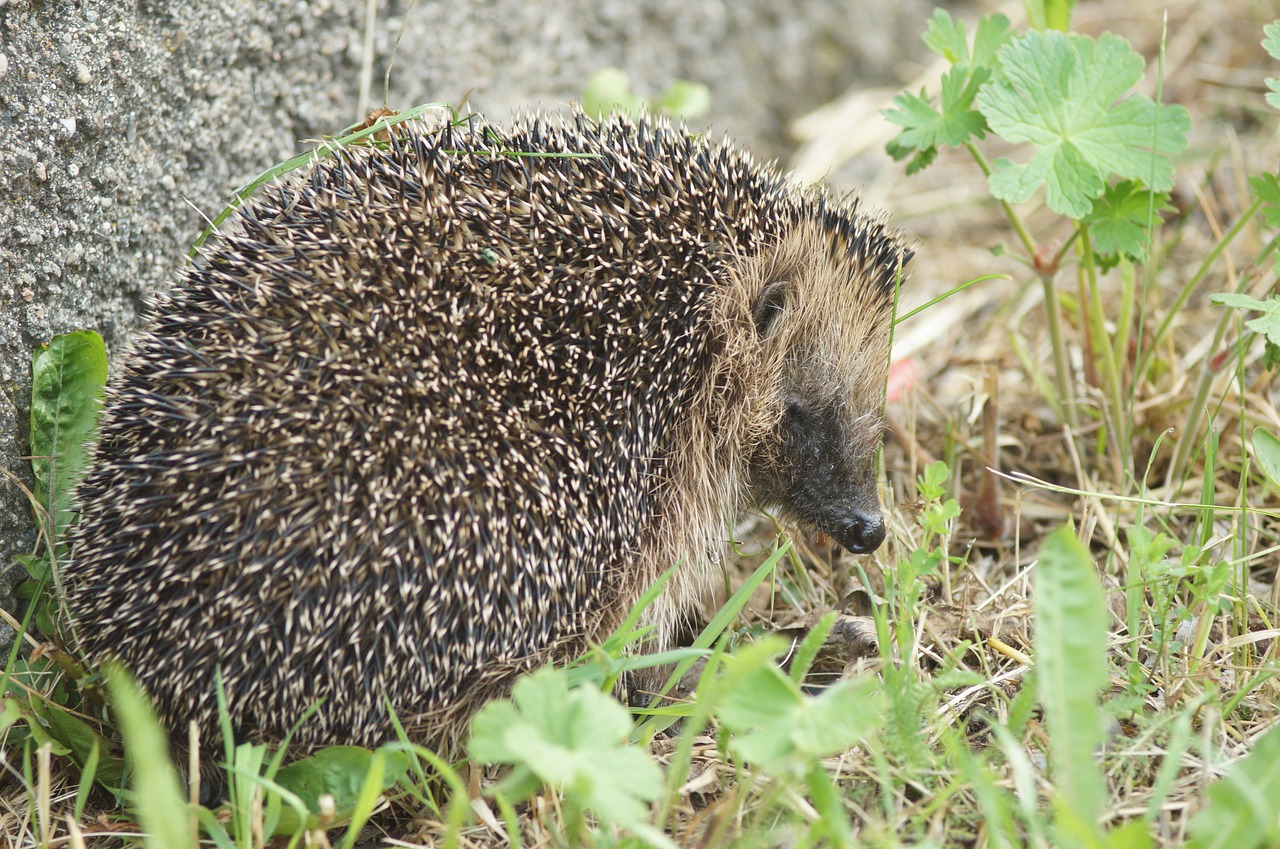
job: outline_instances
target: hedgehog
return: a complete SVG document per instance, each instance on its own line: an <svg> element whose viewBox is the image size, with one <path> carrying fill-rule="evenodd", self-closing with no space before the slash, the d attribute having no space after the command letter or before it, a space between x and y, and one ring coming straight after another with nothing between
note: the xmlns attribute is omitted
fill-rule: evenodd
<svg viewBox="0 0 1280 849"><path fill-rule="evenodd" d="M668 567L680 564L647 614L657 645L665 645L709 583L740 510L769 506L800 530L824 532L853 553L871 552L885 537L876 473L894 293L909 252L883 219L819 188L798 186L736 147L662 121L534 113L501 126L476 117L440 128L407 121L384 144L336 149L247 201L151 313L109 392L63 578L75 643L90 660L114 659L132 672L174 732L196 721L208 739L220 739L215 681L221 681L235 739L278 744L310 708L292 740L291 754L333 744L375 746L394 737L393 713L418 743L455 753L473 712L529 668L574 657L605 638Z"/></svg>

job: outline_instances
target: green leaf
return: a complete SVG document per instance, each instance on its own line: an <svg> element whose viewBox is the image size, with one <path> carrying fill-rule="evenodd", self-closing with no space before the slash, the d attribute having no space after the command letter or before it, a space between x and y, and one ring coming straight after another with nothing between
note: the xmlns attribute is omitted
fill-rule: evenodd
<svg viewBox="0 0 1280 849"><path fill-rule="evenodd" d="M973 138L984 138L987 131L986 119L973 108L979 90L997 71L997 51L1010 37L1009 22L1003 15L996 15L979 20L973 45L970 49L964 24L953 20L945 10L935 10L924 38L925 43L935 52L947 58L955 66L942 76L940 105L935 107L932 98L923 90L918 94L904 92L893 99L893 108L883 111L886 119L905 128L886 146L890 156L899 161L912 157L906 169L909 175L929 166L936 156L938 146L958 147Z"/></svg>
<svg viewBox="0 0 1280 849"><path fill-rule="evenodd" d="M1276 20L1264 27L1264 39L1261 44L1267 52L1275 59L1280 60L1280 20ZM1270 77L1266 79L1266 84L1269 90L1265 97L1266 101L1275 108L1280 109L1280 79Z"/></svg>
<svg viewBox="0 0 1280 849"><path fill-rule="evenodd" d="M1265 301L1260 301L1249 296L1235 293L1215 293L1210 296L1210 302L1238 309L1263 313L1258 317L1244 322L1247 328L1265 337L1271 345L1280 346L1280 297L1273 295Z"/></svg>
<svg viewBox="0 0 1280 849"><path fill-rule="evenodd" d="M472 756L483 762L516 766L515 782L504 782L501 788L519 802L537 790L537 784L522 777L529 774L564 793L568 801L664 846L674 845L648 824L646 802L657 798L663 792L662 772L645 750L624 744L632 724L628 712L614 699L589 686L570 690L564 670L547 668L520 678L512 689L511 700L490 701L473 719L468 747Z"/></svg>
<svg viewBox="0 0 1280 849"><path fill-rule="evenodd" d="M886 119L905 128L895 140L901 146L922 149L943 145L955 147L963 144L972 137L983 138L986 132L986 120L971 108L979 88L991 75L987 69L978 69L971 78L966 66L957 66L943 76L941 81L943 112L935 108L921 95L900 94L891 101L898 108L886 110L884 114Z"/></svg>
<svg viewBox="0 0 1280 849"><path fill-rule="evenodd" d="M1135 261L1140 261L1145 257L1149 232L1160 219L1161 213L1172 211L1167 192L1151 192L1136 181L1126 180L1106 188L1103 195L1094 200L1093 207L1082 222L1089 225L1095 252L1103 257L1117 257L1122 255Z"/></svg>
<svg viewBox="0 0 1280 849"><path fill-rule="evenodd" d="M31 705L33 714L38 717L48 735L67 749L67 753L83 768L91 759L100 758L100 753L111 751L110 743L88 724L71 712L47 700L33 699ZM97 768L97 778L104 787L113 791L122 787L124 782L124 764L120 759L112 757L103 758Z"/></svg>
<svg viewBox="0 0 1280 849"><path fill-rule="evenodd" d="M1049 31L1028 33L1002 48L999 55L1004 77L983 86L976 103L993 131L1010 142L1029 142L1037 148L1028 162L1021 165L999 158L989 181L993 195L1010 203L1025 201L1040 185L1045 185L1047 204L1055 211L1079 220L1090 212L1093 200L1103 194L1111 176L1140 180L1158 192L1171 189L1173 171L1169 156L1186 148L1191 117L1183 107L1160 105L1130 89L1141 79L1145 63L1121 37L1104 33L1097 41L1081 35Z"/></svg>
<svg viewBox="0 0 1280 849"><path fill-rule="evenodd" d="M945 9L936 9L922 38L931 51L945 58L954 65L965 65L975 69L984 68L994 71L997 67L996 57L999 50L1012 36L1008 17L999 13L981 18L977 23L972 50L969 45L966 29L963 22L955 21Z"/></svg>
<svg viewBox="0 0 1280 849"><path fill-rule="evenodd" d="M1275 800L1280 797L1280 728L1273 727L1257 740L1249 754L1234 765L1228 774L1208 788L1208 804L1190 821L1189 828L1193 838L1187 846L1193 849L1247 849L1260 846L1275 846L1280 840L1280 823Z"/></svg>
<svg viewBox="0 0 1280 849"><path fill-rule="evenodd" d="M1095 754L1103 741L1104 717L1097 699L1109 680L1106 660L1107 614L1102 589L1092 560L1071 527L1061 527L1047 537L1041 549L1035 580L1036 599L1034 645L1039 693L1051 745L1052 780L1061 795L1060 802L1080 822L1094 824L1102 806L1105 783Z"/></svg>
<svg viewBox="0 0 1280 849"><path fill-rule="evenodd" d="M87 457L86 443L93 432L101 411L107 372L106 351L101 337L93 331L81 331L56 337L34 355L32 367L31 448L36 500L48 511L55 537L59 537L71 520L75 487L83 471Z"/></svg>
<svg viewBox="0 0 1280 849"><path fill-rule="evenodd" d="M600 117L615 113L635 115L641 111L644 105L644 99L632 93L628 75L623 71L616 68L607 68L596 72L588 81L581 99L583 111L589 116Z"/></svg>
<svg viewBox="0 0 1280 849"><path fill-rule="evenodd" d="M711 96L709 88L705 85L684 80L675 80L657 100L655 105L658 110L677 119L688 120L705 114L711 106Z"/></svg>
<svg viewBox="0 0 1280 849"><path fill-rule="evenodd" d="M1064 32L1069 29L1071 12L1075 4L1075 0L1025 0L1025 4L1029 22L1034 29L1041 30L1050 29Z"/></svg>
<svg viewBox="0 0 1280 849"><path fill-rule="evenodd" d="M733 733L728 746L738 757L771 773L792 772L798 774L805 772L816 759L847 750L882 724L885 710L882 696L871 681L843 681L814 697L805 697L797 684L781 671L771 659L744 652L730 662L755 664L720 704L720 721Z"/></svg>
<svg viewBox="0 0 1280 849"><path fill-rule="evenodd" d="M1265 173L1249 178L1248 182L1256 198L1264 203L1262 210L1265 222L1270 226L1280 228L1280 181L1277 174Z"/></svg>
<svg viewBox="0 0 1280 849"><path fill-rule="evenodd" d="M1260 427L1255 427L1251 436L1251 442L1254 458L1265 475L1275 486L1280 487L1280 439L1268 431Z"/></svg>
<svg viewBox="0 0 1280 849"><path fill-rule="evenodd" d="M333 797L336 819L340 822L348 820L354 811L375 757L375 752L355 746L335 746L322 749L310 756L282 767L275 776L275 783L298 796L313 816L307 826L315 827L315 815L319 813L319 796L329 794ZM380 756L384 763L378 792L389 790L408 770L408 758L401 752L384 749ZM302 824L291 822L286 808L277 832L282 833L296 833Z"/></svg>
<svg viewBox="0 0 1280 849"><path fill-rule="evenodd" d="M177 776L171 761L166 736L146 698L124 671L118 666L111 665L106 668L106 677L112 703L133 771L131 779L134 804L146 835L143 840L148 849L173 849L191 845L187 816L187 802L180 791Z"/></svg>

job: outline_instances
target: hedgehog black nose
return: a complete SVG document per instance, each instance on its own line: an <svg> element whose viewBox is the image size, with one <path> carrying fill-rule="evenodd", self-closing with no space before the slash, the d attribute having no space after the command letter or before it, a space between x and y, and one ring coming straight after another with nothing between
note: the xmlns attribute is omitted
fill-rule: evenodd
<svg viewBox="0 0 1280 849"><path fill-rule="evenodd" d="M886 535L886 525L880 513L867 513L855 511L840 520L833 535L837 542L852 553L861 554L872 552L882 544Z"/></svg>

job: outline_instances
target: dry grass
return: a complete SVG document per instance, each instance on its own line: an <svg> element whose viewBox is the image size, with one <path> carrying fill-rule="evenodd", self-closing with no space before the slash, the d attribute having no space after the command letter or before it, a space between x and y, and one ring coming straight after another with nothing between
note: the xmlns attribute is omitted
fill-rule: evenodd
<svg viewBox="0 0 1280 849"><path fill-rule="evenodd" d="M862 92L801 122L800 174L876 174L867 191L920 246L903 303L908 308L981 274L1005 274L936 305L899 327L895 358L916 368L916 382L887 410L893 426L885 454L892 542L871 558L838 557L824 539L797 540L797 561L752 598L742 632L802 636L825 610L841 616L809 678L816 685L859 670L909 669L932 699L912 735L891 726L883 741L824 762L845 795L843 803L866 845L896 846L927 839L946 846L996 846L982 801L985 788L1033 808L1049 799L1045 732L1023 690L1032 654L1033 570L1044 533L1072 521L1089 544L1109 593L1112 725L1103 761L1107 783L1106 825L1142 820L1158 846L1181 845L1209 787L1277 720L1280 686L1273 677L1280 597L1277 494L1254 469L1245 440L1256 425L1280 433L1271 373L1259 364L1260 345L1222 366L1209 386L1217 448L1206 453L1204 434L1181 432L1203 365L1223 351L1209 346L1221 314L1206 295L1244 287L1261 298L1275 287L1274 272L1250 265L1269 236L1256 227L1242 235L1176 315L1149 378L1132 384L1131 465L1101 446L1096 423L1065 433L1017 350L1020 345L1042 370L1051 362L1041 292L1028 269L990 249L1013 238L980 173L962 152L944 152L935 166L910 179L876 153L893 131L876 116L894 92ZM1163 97L1192 111L1193 147L1178 165L1177 215L1157 237L1157 259L1144 280L1144 331L1168 317L1170 302L1249 201L1245 177L1274 168L1280 154L1277 116L1262 104L1263 77L1277 73L1257 44L1275 9L1247 0L1160 3L1101 0L1080 4L1074 24L1082 32L1117 31L1150 59L1159 54L1163 12L1168 11ZM754 811L767 802L803 820L817 814L803 797L726 761L714 737L699 737L670 829L681 845L721 845L750 837ZM75 775L35 763L35 800L20 792L0 792L0 845L107 846L120 840L108 818L85 817L76 834L65 816L75 792ZM932 458L954 470L949 485L964 510L946 543L953 567L931 578L917 606L894 597L894 569L919 546L915 478ZM1228 562L1223 595L1202 596L1201 559L1183 581L1137 586L1139 566L1129 534L1136 525L1163 532L1173 541L1172 561L1195 545L1208 552L1202 563ZM552 846L562 839L557 798L543 794L520 817L524 846ZM447 842L446 827L436 819L407 809L383 822L395 839L417 846ZM1078 311L1066 305L1083 422L1102 402L1088 372ZM872 606L888 599L891 617L908 615L909 657L877 644ZM500 815L478 800L475 824L456 838L458 846L493 845L506 835ZM1054 246L1069 234L1049 211L1028 205L1022 210L1038 243ZM1168 477L1178 439L1198 446L1184 476ZM756 567L758 556L730 564L726 587ZM1076 298L1076 277L1068 268L1058 274L1059 291ZM0 782L14 788L23 766L9 759ZM652 749L661 763L674 755L674 743L659 739ZM748 537L768 539L770 526L761 522ZM787 843L785 827L763 840ZM1017 728L1017 740L1001 738L1000 728ZM1021 4L1007 3L1001 9L1015 19Z"/></svg>

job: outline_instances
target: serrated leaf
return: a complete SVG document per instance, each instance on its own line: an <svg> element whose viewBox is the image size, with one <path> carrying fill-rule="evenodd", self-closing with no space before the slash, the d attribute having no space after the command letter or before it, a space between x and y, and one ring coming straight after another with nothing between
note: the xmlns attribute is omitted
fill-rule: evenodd
<svg viewBox="0 0 1280 849"><path fill-rule="evenodd" d="M1280 297L1272 296L1265 301L1260 301L1249 296L1235 293L1216 293L1210 296L1210 302L1234 308L1263 313L1259 317L1247 320L1244 325L1249 329L1263 336L1272 345L1280 346Z"/></svg>
<svg viewBox="0 0 1280 849"><path fill-rule="evenodd" d="M1251 752L1231 768L1228 774L1208 788L1208 804L1190 821L1189 828L1193 838L1188 844L1189 849L1249 849L1260 846L1275 846L1280 839L1280 821L1275 800L1280 797L1280 727L1273 727L1255 742Z"/></svg>
<svg viewBox="0 0 1280 849"><path fill-rule="evenodd" d="M1252 431L1251 442L1254 458L1265 475L1273 485L1280 487L1280 439L1265 429L1258 427Z"/></svg>
<svg viewBox="0 0 1280 849"><path fill-rule="evenodd" d="M960 64L975 68L995 69L997 52L1011 37L1010 21L1007 17L999 13L981 18L977 23L972 49L969 44L967 32L963 22L957 21L944 9L936 9L922 38L931 51L945 58L954 65Z"/></svg>
<svg viewBox="0 0 1280 849"><path fill-rule="evenodd" d="M937 109L923 92L919 94L903 93L892 99L894 107L883 112L886 119L905 128L893 142L902 147L923 150L941 145L955 147L963 144L972 137L984 138L986 131L985 118L971 108L980 86L989 76L989 72L982 68L971 79L966 66L957 66L942 76L942 110Z"/></svg>
<svg viewBox="0 0 1280 849"><path fill-rule="evenodd" d="M1280 177L1276 174L1265 173L1249 178L1248 183L1255 197L1263 203L1262 212L1267 225L1280 228Z"/></svg>
<svg viewBox="0 0 1280 849"><path fill-rule="evenodd" d="M32 366L31 446L36 498L49 513L56 535L60 534L71 521L75 487L83 471L88 456L86 443L94 431L101 410L107 371L105 346L100 336L93 331L81 331L56 337L34 354Z"/></svg>
<svg viewBox="0 0 1280 849"><path fill-rule="evenodd" d="M1027 33L1001 49L999 56L1004 77L984 85L977 99L977 109L985 116L992 131L1011 142L1029 142L1037 148L1025 165L998 158L989 182L994 196L1010 202L1023 202L1043 184L1050 209L1078 220L1087 215L1112 175L1141 181L1160 192L1172 187L1172 164L1168 157L1186 148L1190 117L1183 107L1160 105L1130 89L1141 79L1145 63L1122 38L1104 33L1097 41L1082 35L1049 31Z"/></svg>
<svg viewBox="0 0 1280 849"><path fill-rule="evenodd" d="M1264 39L1261 43L1264 48L1270 55L1274 59L1280 60L1280 19L1267 24L1264 28Z"/></svg>
<svg viewBox="0 0 1280 849"><path fill-rule="evenodd" d="M949 12L937 7L931 17L926 31L921 38L931 51L953 63L967 63L969 59L969 51L964 24L953 19Z"/></svg>
<svg viewBox="0 0 1280 849"><path fill-rule="evenodd" d="M1264 27L1264 39L1261 44L1267 52L1275 59L1280 60L1280 20L1276 20ZM1265 81L1269 90L1265 97L1267 103L1280 110L1280 79L1269 77Z"/></svg>
<svg viewBox="0 0 1280 849"><path fill-rule="evenodd" d="M1047 537L1041 549L1035 579L1036 599L1034 645L1039 693L1049 735L1053 781L1061 795L1061 803L1081 821L1094 824L1101 809L1105 784L1095 753L1103 741L1104 718L1097 699L1109 680L1106 659L1107 617L1103 594L1093 561L1070 527L1061 527Z"/></svg>
<svg viewBox="0 0 1280 849"><path fill-rule="evenodd" d="M1104 257L1124 256L1139 262L1145 257L1149 232L1160 220L1161 213L1172 210L1167 193L1150 191L1137 182L1126 180L1105 188L1103 195L1093 201L1093 207L1082 222L1089 225L1095 252Z"/></svg>

